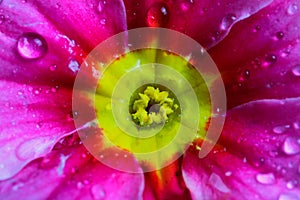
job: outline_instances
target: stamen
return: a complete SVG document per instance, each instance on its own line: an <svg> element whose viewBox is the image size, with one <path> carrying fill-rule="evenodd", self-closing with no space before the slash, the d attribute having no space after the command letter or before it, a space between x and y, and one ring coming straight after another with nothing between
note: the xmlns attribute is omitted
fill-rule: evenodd
<svg viewBox="0 0 300 200"><path fill-rule="evenodd" d="M168 97L170 92L166 91L160 91L159 88L155 88L151 86L148 86L144 91L143 93L139 93L139 99L135 100L133 104L133 111L135 111L136 112L132 114L132 116L136 123L142 126L146 126L151 125L154 123L156 124L160 124L168 120L170 114L174 112L179 106L176 104L174 104L174 99Z"/></svg>

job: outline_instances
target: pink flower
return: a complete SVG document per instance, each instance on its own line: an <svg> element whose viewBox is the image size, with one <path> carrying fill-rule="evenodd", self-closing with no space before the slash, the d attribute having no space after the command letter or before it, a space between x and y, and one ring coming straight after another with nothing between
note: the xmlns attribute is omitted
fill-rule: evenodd
<svg viewBox="0 0 300 200"><path fill-rule="evenodd" d="M267 0L239 1L230 0L218 1L177 0L173 1L102 0L68 1L52 0L47 2L26 0L22 1L4 0L0 2L0 87L2 91L0 98L1 127L0 132L0 199L187 199L290 199L300 199L300 70L300 6L300 1ZM133 174L122 172L109 168L93 158L78 139L72 118L76 118L78 113L72 111L72 87L80 64L88 53L100 42L115 34L125 30L143 26L154 26L170 28L191 36L207 49L221 71L226 88L229 109L226 119L225 126L217 146L207 157L199 160L197 147L202 141L195 141L182 158L165 168L156 172ZM134 158L129 155L128 162L135 163ZM135 169L143 171L137 163Z"/></svg>

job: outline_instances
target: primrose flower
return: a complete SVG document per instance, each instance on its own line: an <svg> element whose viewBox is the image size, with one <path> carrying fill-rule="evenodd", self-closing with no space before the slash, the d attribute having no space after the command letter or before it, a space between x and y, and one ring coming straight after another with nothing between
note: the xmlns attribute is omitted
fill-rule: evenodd
<svg viewBox="0 0 300 200"><path fill-rule="evenodd" d="M300 29L300 0L255 0L249 1L227 0L179 0L175 1L161 0L77 0L73 1L51 0L46 2L35 0L0 0L0 105L0 199L181 199L232 199L293 200L300 199ZM162 154L164 161L176 159L163 168L152 171L145 171L146 162L142 164L136 154L151 151L169 142L173 128L178 126L177 122L183 115L183 107L192 101L192 96L178 96L171 90L159 84L150 84L137 88L132 97L128 96L130 107L119 112L120 124L125 123L124 111L142 130L151 127L156 128L166 124L167 134L145 143L133 145L128 136L124 135L110 119L112 109L107 103L113 95L125 95L127 85L117 84L117 80L107 72L97 85L95 100L101 102L92 106L89 91L80 91L77 103L85 106L89 123L82 121L82 112L74 109L72 95L76 77L80 73L89 54L97 45L118 33L140 27L162 27L177 31L191 37L204 47L218 67L225 85L228 111L220 138L211 152L203 158L198 157L205 139L201 133L195 137L182 156ZM195 98L199 99L204 117L196 121L204 131L211 117L208 95L198 96L209 92L209 87L203 86L203 79L196 74L192 65L169 52L148 50L134 51L118 59L107 68L113 75L121 77L132 63L142 67L143 62L156 58L163 64L170 64L196 88ZM83 139L81 133L88 135L87 129L97 136L109 129L109 139L125 149L127 154L117 153L108 149L99 158L116 157L113 164L123 169L132 169L135 173L114 169L100 162L82 143L98 144L92 148L100 148L101 144L90 138ZM154 66L145 68L134 77L138 80L152 78ZM102 131L92 122L96 118L100 120ZM90 73L95 77L99 76L98 69L92 68ZM113 94L115 84L123 93ZM88 84L94 84L93 80L85 80ZM175 47L178 43L170 37ZM198 110L197 105L189 111ZM166 70L162 66L154 69ZM107 52L100 52L105 56Z"/></svg>

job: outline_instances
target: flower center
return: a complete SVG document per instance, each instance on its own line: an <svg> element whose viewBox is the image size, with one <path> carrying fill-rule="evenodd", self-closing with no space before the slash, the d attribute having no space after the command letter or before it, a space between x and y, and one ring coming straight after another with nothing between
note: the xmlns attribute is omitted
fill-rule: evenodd
<svg viewBox="0 0 300 200"><path fill-rule="evenodd" d="M159 124L164 123L168 120L169 116L174 113L174 111L179 108L178 103L175 103L176 96L170 95L170 91L166 90L160 91L160 87L150 86L146 86L146 89L143 90L143 92L139 92L139 88L135 93L138 93L138 98L136 98L136 95L133 95L134 100L132 100L132 105L130 105L129 110L135 123L141 126L146 126Z"/></svg>

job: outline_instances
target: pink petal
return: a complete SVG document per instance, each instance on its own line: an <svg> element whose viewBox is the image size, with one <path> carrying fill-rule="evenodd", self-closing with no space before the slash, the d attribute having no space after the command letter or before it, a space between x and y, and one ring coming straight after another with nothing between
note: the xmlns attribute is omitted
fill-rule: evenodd
<svg viewBox="0 0 300 200"><path fill-rule="evenodd" d="M202 1L186 0L170 1L154 0L148 1L126 0L125 5L127 9L127 20L129 28L133 28L145 26L156 26L170 28L186 34L198 41L204 47L209 48L215 45L223 39L228 33L232 25L241 20L248 17L261 9L270 3L272 0L241 1L227 0L223 1L211 0Z"/></svg>
<svg viewBox="0 0 300 200"><path fill-rule="evenodd" d="M183 163L183 176L186 184L195 199L271 199L300 199L300 191L299 187L300 181L299 173L300 159L300 134L299 130L300 97L295 99L277 100L265 100L249 103L236 108L228 112L227 119L220 141L220 146L215 148L208 156L202 159L198 158L197 151L191 148L185 155Z"/></svg>
<svg viewBox="0 0 300 200"><path fill-rule="evenodd" d="M181 168L182 162L182 157L166 167L163 168L156 171L145 173L145 188L143 196L145 200L160 199L190 199L190 196L182 178Z"/></svg>
<svg viewBox="0 0 300 200"><path fill-rule="evenodd" d="M72 107L71 102L71 95L74 78L85 55L83 50L91 50L94 46L108 37L123 30L126 28L124 7L121 1L109 1L99 14L95 6L90 5L94 2L79 1L81 2L59 1L42 2L34 1L6 1L1 2L0 19L0 88L3 93L0 97L1 117L0 142L1 146L0 155L0 179L6 179L18 172L25 164L36 158L46 155L58 140L75 129L71 118L70 120ZM101 24L101 19L109 13L110 17L105 25Z"/></svg>
<svg viewBox="0 0 300 200"><path fill-rule="evenodd" d="M142 193L144 186L142 173L132 174L118 171L108 167L96 160L80 145L76 147L69 147L62 150L57 150L52 152L42 159L36 160L27 165L21 172L14 177L5 181L0 182L0 198L11 199L16 199L21 197L24 199L129 199L141 199ZM132 158L128 157L128 162L135 162ZM135 164L137 169L139 167Z"/></svg>
<svg viewBox="0 0 300 200"><path fill-rule="evenodd" d="M256 14L249 18L236 24L228 36L218 45L209 52L222 73L228 93L228 101L231 107L257 99L298 97L300 94L300 63L299 59L300 45L300 5L299 1L276 1Z"/></svg>
<svg viewBox="0 0 300 200"><path fill-rule="evenodd" d="M41 82L46 84L50 82L58 83L63 82L64 85L73 85L74 74L85 56L83 50L87 53L99 43L109 37L126 29L125 13L123 3L118 0L113 0L106 3L103 7L101 13L99 13L99 7L102 1L96 5L96 1L49 1L45 3L42 1L26 2L8 0L1 3L0 20L0 33L1 71L0 78L4 78L20 82L28 82L29 80L34 83ZM17 42L22 35L29 32L40 34L46 41L48 49L43 59L30 60L21 58L17 48ZM101 20L106 18L105 25L101 24ZM56 73L49 73L54 70Z"/></svg>
<svg viewBox="0 0 300 200"><path fill-rule="evenodd" d="M47 86L20 84L2 80L0 83L0 89L3 93L0 97L0 115L1 119L0 138L0 179L5 179L10 177L16 173L27 163L36 158L47 154L58 140L65 135L70 134L70 131L75 129L71 117L70 119L71 107L71 91L63 88L58 88Z"/></svg>

